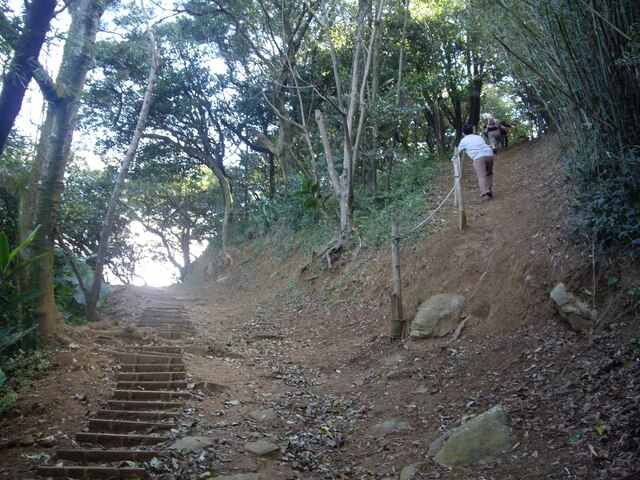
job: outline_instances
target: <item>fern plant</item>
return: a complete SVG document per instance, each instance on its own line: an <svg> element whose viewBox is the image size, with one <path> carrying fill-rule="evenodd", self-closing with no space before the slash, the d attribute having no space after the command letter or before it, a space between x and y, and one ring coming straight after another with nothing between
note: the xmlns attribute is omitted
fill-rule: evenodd
<svg viewBox="0 0 640 480"><path fill-rule="evenodd" d="M25 329L15 325L13 316L18 305L40 296L40 290L31 290L23 292L17 292L15 281L19 273L31 264L43 258L47 253L38 255L26 260L21 260L19 254L31 244L39 228L38 226L21 244L12 249L9 245L9 241L4 231L0 232L0 318L1 322L0 333L0 359L4 356L5 352L33 330L35 326ZM4 383L6 376L0 368L0 386Z"/></svg>

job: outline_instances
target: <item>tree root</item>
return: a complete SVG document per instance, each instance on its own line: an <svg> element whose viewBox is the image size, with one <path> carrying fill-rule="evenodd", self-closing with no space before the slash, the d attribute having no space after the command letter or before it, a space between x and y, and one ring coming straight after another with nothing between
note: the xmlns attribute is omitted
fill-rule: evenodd
<svg viewBox="0 0 640 480"><path fill-rule="evenodd" d="M346 243L343 239L337 238L332 240L326 245L321 250L319 253L311 252L308 262L299 269L297 276L297 281L301 280L303 275L316 260L321 259L326 260L326 268L331 268L332 264L339 258L340 254L344 251ZM305 280L310 280L316 278L315 276Z"/></svg>

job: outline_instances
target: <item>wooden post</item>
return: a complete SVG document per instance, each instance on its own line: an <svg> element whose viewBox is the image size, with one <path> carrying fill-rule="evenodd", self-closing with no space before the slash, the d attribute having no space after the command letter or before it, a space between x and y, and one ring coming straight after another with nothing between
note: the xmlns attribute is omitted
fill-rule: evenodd
<svg viewBox="0 0 640 480"><path fill-rule="evenodd" d="M456 162L458 157L457 150L457 146L454 151L454 153L451 160L453 165L454 173L454 184L457 179L456 176ZM454 206L457 210L459 206L458 192L457 188L455 189L454 190Z"/></svg>
<svg viewBox="0 0 640 480"><path fill-rule="evenodd" d="M461 181L462 171L462 166L460 156L456 150L453 160L454 168L455 193L456 205L458 209L459 217L459 229L463 231L466 226L466 216L463 197Z"/></svg>
<svg viewBox="0 0 640 480"><path fill-rule="evenodd" d="M393 221L392 226L391 250L392 264L391 309L390 334L392 338L401 338L404 333L405 324L403 316L402 295L399 246L398 228L397 224Z"/></svg>

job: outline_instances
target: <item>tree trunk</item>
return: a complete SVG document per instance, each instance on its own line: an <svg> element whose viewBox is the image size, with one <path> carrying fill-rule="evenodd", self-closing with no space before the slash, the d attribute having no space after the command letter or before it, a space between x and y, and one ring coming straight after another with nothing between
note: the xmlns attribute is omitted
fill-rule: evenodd
<svg viewBox="0 0 640 480"><path fill-rule="evenodd" d="M27 281L28 287L39 289L42 293L35 304L35 318L38 323L41 340L46 343L55 333L61 316L56 307L53 282L54 242L54 232L57 222L63 181L73 134L75 128L80 99L90 62L100 18L104 10L104 0L79 0L71 3L69 7L72 19L63 54L62 63L57 81L61 94L56 101L49 103L46 122L47 135L43 135L38 150L35 171L37 175L36 182L31 187L35 197L31 228L41 225L30 250L34 256L45 252L51 253L42 260L33 264L29 270Z"/></svg>
<svg viewBox="0 0 640 480"><path fill-rule="evenodd" d="M477 128L480 120L481 102L480 104L483 83L482 76L475 74L471 81L470 89L469 108L469 114L468 123L472 125Z"/></svg>
<svg viewBox="0 0 640 480"><path fill-rule="evenodd" d="M102 283L103 272L109 244L109 237L112 231L118 202L121 195L130 166L137 151L143 133L150 108L159 64L159 51L153 31L149 31L151 43L150 68L145 93L133 137L130 143L116 180L101 229L94 270L94 276L90 293L86 300L86 313L88 321L96 321L100 319L97 309Z"/></svg>
<svg viewBox="0 0 640 480"><path fill-rule="evenodd" d="M26 11L23 32L13 41L9 40L14 50L14 55L2 83L2 91L0 95L0 140L0 156L3 151L10 132L19 113L26 90L33 76L34 70L38 64L38 57L55 10L56 0L25 1ZM2 15L2 21L7 19Z"/></svg>
<svg viewBox="0 0 640 480"><path fill-rule="evenodd" d="M216 162L207 162L207 163L217 178L223 192L224 204L224 212L222 230L222 254L225 264L231 264L233 259L229 252L230 240L230 235L231 217L233 205L233 196L230 182L224 171L217 166Z"/></svg>
<svg viewBox="0 0 640 480"><path fill-rule="evenodd" d="M387 193L390 193L391 189L391 181L395 148L397 143L400 113L399 112L402 101L402 87L404 60L404 55L406 39L406 30L409 13L409 8L410 0L405 0L403 26L399 54L398 73L396 89L396 117L392 137L391 152L387 155L386 182L385 188Z"/></svg>

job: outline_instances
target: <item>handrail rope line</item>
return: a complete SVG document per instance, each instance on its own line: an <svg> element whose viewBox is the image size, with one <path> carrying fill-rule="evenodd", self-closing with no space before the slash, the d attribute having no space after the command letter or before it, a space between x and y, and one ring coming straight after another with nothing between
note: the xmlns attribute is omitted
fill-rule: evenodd
<svg viewBox="0 0 640 480"><path fill-rule="evenodd" d="M461 180L462 176L462 172L460 172L460 175L455 177L456 179L455 183L450 191L441 202L436 209L431 212L424 220L409 231L405 233L398 235L391 240L398 241L404 238L408 237L413 234L430 220L446 202L455 190ZM460 160L459 155L455 154L451 161Z"/></svg>

